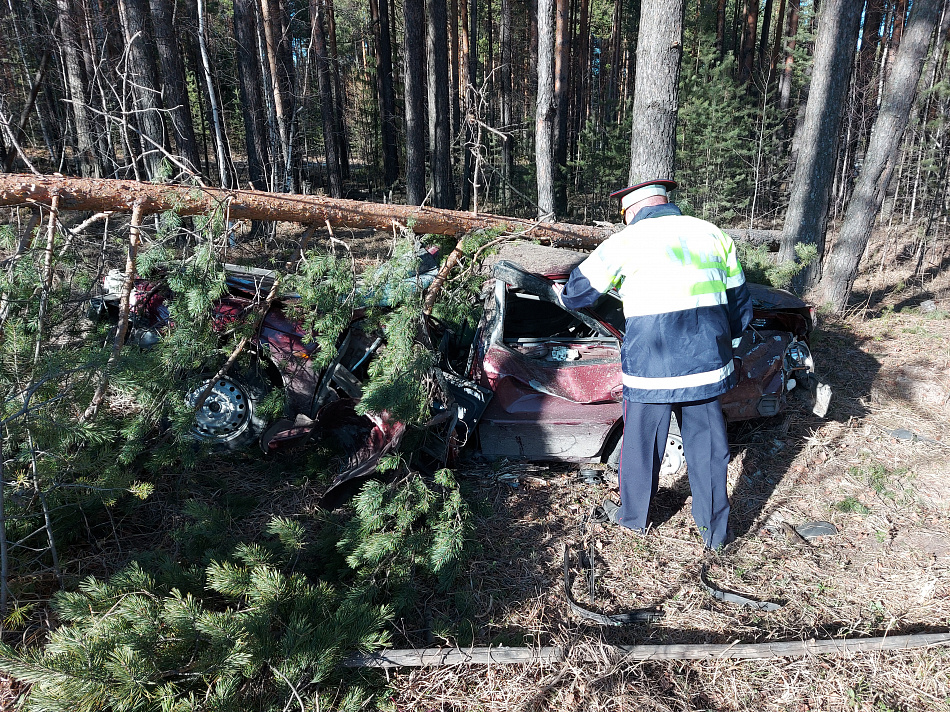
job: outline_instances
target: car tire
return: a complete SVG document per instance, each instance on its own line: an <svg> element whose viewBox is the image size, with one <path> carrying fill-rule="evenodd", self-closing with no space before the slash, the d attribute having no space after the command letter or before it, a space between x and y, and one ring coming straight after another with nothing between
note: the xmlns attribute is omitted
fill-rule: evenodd
<svg viewBox="0 0 950 712"><path fill-rule="evenodd" d="M686 463L682 438L677 420L674 414L672 417L664 456L660 469L660 475L677 474ZM605 450L608 454L603 460L612 470L619 471L620 456L622 445L623 430L622 426L612 437L608 446Z"/></svg>
<svg viewBox="0 0 950 712"><path fill-rule="evenodd" d="M228 373L218 379L196 416L195 421L189 431L189 436L198 442L206 444L215 449L234 451L240 450L256 442L269 424L259 412L259 403L274 388L268 380L255 370L241 372ZM211 379L205 379L185 395L185 403L192 408Z"/></svg>

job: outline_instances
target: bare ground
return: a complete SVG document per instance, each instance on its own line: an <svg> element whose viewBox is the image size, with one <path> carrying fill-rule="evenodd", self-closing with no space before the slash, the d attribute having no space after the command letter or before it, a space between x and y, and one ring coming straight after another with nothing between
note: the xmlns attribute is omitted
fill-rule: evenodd
<svg viewBox="0 0 950 712"><path fill-rule="evenodd" d="M421 591L417 614L399 623L395 646L556 645L589 652L604 644L749 642L945 632L950 624L950 405L950 282L939 255L930 256L935 273L922 281L912 279L899 238L880 239L867 262L871 267L855 288L862 305L845 319L825 319L812 342L819 374L835 391L828 417L820 420L796 406L777 418L737 426L730 431L733 455L729 479L737 541L718 556L704 555L690 516L686 473L664 479L655 504L654 527L646 539L584 523L591 506L616 493L616 487L581 483L576 467L470 463L460 469L478 513L474 555L459 589L450 595ZM390 671L384 708L403 710L950 710L950 648L919 651L752 661L666 662L566 662L555 665L467 666ZM563 544L595 549L596 573L593 601L584 576L578 576L572 592L585 606L610 613L647 605L661 607L665 616L656 624L608 629L578 619L567 606L561 585ZM273 501L247 519L265 521L274 506L308 510L319 498L320 486L299 480L300 473L275 462ZM699 583L699 569L705 562L716 585L785 605L765 614L714 600ZM361 263L382 258L392 236L336 231ZM781 526L815 520L833 521L840 533L803 546L788 540ZM105 553L83 556L82 575L112 571L118 561ZM277 248L294 232L238 248L235 261ZM17 685L0 678L0 709ZM916 306L932 299L938 311L924 314ZM143 542L155 535L142 524ZM119 523L127 534L133 523Z"/></svg>
<svg viewBox="0 0 950 712"><path fill-rule="evenodd" d="M717 556L704 555L689 513L689 490L684 471L661 482L652 517L655 525L647 538L585 524L585 515L616 487L584 484L570 466L542 469L511 463L493 467L475 464L465 469L486 505L478 520L477 549L463 590L446 599L433 594L420 605L421 630L407 623L398 646L553 645L589 650L603 644L751 642L946 632L950 623L950 318L950 294L945 273L914 284L894 244L888 244L892 257L887 257L856 285L867 302L847 319L825 319L813 341L818 373L836 392L826 419L819 419L798 406L775 418L736 426L730 432L733 454L729 479L737 541ZM746 661L590 663L421 669L389 673L392 709L776 710L950 710L950 648L908 652ZM561 586L563 544L595 550L594 600L584 577L577 575L572 593L585 606L609 613L645 606L662 606L664 619L651 625L607 629L581 620L568 609ZM785 605L766 614L713 600L699 582L703 563L718 586ZM817 520L832 521L840 533L803 545L789 540L781 527ZM938 311L922 314L917 304L933 299Z"/></svg>

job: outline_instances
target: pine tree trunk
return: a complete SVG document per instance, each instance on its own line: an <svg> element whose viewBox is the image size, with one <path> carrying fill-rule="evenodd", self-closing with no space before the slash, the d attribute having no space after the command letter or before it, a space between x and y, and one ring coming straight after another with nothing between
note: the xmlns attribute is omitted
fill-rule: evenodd
<svg viewBox="0 0 950 712"><path fill-rule="evenodd" d="M131 212L139 204L145 216L171 211L179 215L209 215L227 204L231 219L293 222L308 225L329 223L334 226L369 228L391 233L393 219L419 234L427 233L458 236L477 229L498 228L512 232L528 231L528 238L544 240L559 246L592 249L617 230L613 225L602 227L561 223L537 224L530 219L394 204L382 204L310 195L306 196L245 190L227 190L209 187L196 191L192 185L146 183L127 180L90 179L26 174L0 174L0 207L47 205L58 195L58 210ZM779 238L776 231L726 230L734 239L759 244L772 244Z"/></svg>
<svg viewBox="0 0 950 712"><path fill-rule="evenodd" d="M902 39L907 11L907 0L894 0L892 16L893 25L890 34L890 39L884 69L884 82L889 81Z"/></svg>
<svg viewBox="0 0 950 712"><path fill-rule="evenodd" d="M328 37L328 55L333 81L335 101L335 120L338 154L341 167L343 181L350 180L350 171L348 131L345 123L346 109L346 96L342 82L337 44L334 0L326 0L326 26ZM381 12L388 12L388 7L381 7ZM393 93L392 102L394 111L395 97ZM388 0L382 4L388 4ZM398 174L398 162L396 168Z"/></svg>
<svg viewBox="0 0 950 712"><path fill-rule="evenodd" d="M794 52L796 47L800 13L800 0L789 0L789 12L785 35L787 39L786 44L785 55L779 87L779 107L782 112L788 111L791 98L791 90L794 66Z"/></svg>
<svg viewBox="0 0 950 712"><path fill-rule="evenodd" d="M726 0L717 0L716 11L716 29L715 50L721 62L724 57L725 49L726 4Z"/></svg>
<svg viewBox="0 0 950 712"><path fill-rule="evenodd" d="M280 146L281 186L284 191L290 191L292 177L290 173L291 139L291 109L282 75L278 53L281 34L278 0L261 0L259 5L265 40L265 51L271 83L270 89L275 115Z"/></svg>
<svg viewBox="0 0 950 712"><path fill-rule="evenodd" d="M377 80L377 91L379 99L384 176L384 183L388 188L398 179L398 150L396 132L395 99L392 72L392 49L389 33L388 0L370 0L371 17L373 25Z"/></svg>
<svg viewBox="0 0 950 712"><path fill-rule="evenodd" d="M783 34L783 25L785 16L786 0L781 0L776 18L776 27L774 39L771 52L769 59L769 68L770 74L775 70L782 44Z"/></svg>
<svg viewBox="0 0 950 712"><path fill-rule="evenodd" d="M499 38L501 56L500 79L500 129L506 136L502 143L502 191L504 206L508 206L511 200L511 182L513 177L514 157L514 142L512 107L513 76L512 29L511 0L501 0Z"/></svg>
<svg viewBox="0 0 950 712"><path fill-rule="evenodd" d="M205 13L204 0L197 0L198 24L198 35L202 64L203 73L212 112L212 122L214 130L217 162L220 183L222 188L227 188L231 184L227 158L223 121L211 72L211 63L204 31L205 27Z"/></svg>
<svg viewBox="0 0 950 712"><path fill-rule="evenodd" d="M324 146L330 193L332 197L338 198L342 197L342 179L341 168L337 149L335 113L332 80L329 68L324 16L321 0L310 0L311 26L311 40L314 52L319 91L321 100L321 110L324 140Z"/></svg>
<svg viewBox="0 0 950 712"><path fill-rule="evenodd" d="M450 78L449 96L451 115L451 136L457 137L461 128L460 73L460 66L459 55L460 51L459 28L459 0L450 0L449 7L448 30L450 59L449 64Z"/></svg>
<svg viewBox="0 0 950 712"><path fill-rule="evenodd" d="M200 161L191 113L191 104L187 89L182 53L178 44L173 18L174 8L172 0L150 0L150 4L155 43L162 76L162 94L171 122L172 132L179 155L196 172L200 172Z"/></svg>
<svg viewBox="0 0 950 712"><path fill-rule="evenodd" d="M159 175L164 157L162 151L167 150L160 89L156 82L157 74L152 37L148 22L148 10L145 0L120 0L119 7L127 53L127 60L124 72L130 85L133 98L132 109L135 113L135 119L142 137L143 164L150 180Z"/></svg>
<svg viewBox="0 0 950 712"><path fill-rule="evenodd" d="M742 36L739 54L739 62L738 81L743 82L749 82L753 75L759 6L759 0L745 0L745 5L743 13Z"/></svg>
<svg viewBox="0 0 950 712"><path fill-rule="evenodd" d="M269 167L266 110L261 89L264 84L260 71L260 63L257 53L256 26L256 6L254 0L234 0L233 5L234 34L236 47L237 77L243 118L249 177L251 185L255 190L266 190L269 184L267 171Z"/></svg>
<svg viewBox="0 0 950 712"><path fill-rule="evenodd" d="M428 0L427 43L428 70L427 74L428 94L428 107L431 147L431 170L433 185L433 203L436 207L452 209L456 206L452 176L451 146L452 142L448 90L449 83L447 21L446 0Z"/></svg>
<svg viewBox="0 0 950 712"><path fill-rule="evenodd" d="M904 133L920 76L924 59L944 0L914 0L901 43L901 48L894 62L892 76L886 87L879 113L873 128L868 149L838 236L828 262L828 266L819 286L820 301L840 313L845 309L856 277L860 259L866 247L875 220L891 177L892 167Z"/></svg>
<svg viewBox="0 0 950 712"><path fill-rule="evenodd" d="M404 45L405 64L404 77L407 164L406 168L407 202L412 205L421 205L426 196L425 187L425 147L426 121L423 98L425 90L424 77L425 51L425 31L424 0L405 0L404 7L405 40Z"/></svg>
<svg viewBox="0 0 950 712"><path fill-rule="evenodd" d="M825 236L834 171L838 137L842 122L843 109L849 87L862 7L851 0L824 0L815 46L813 72L803 120L796 132L794 141L798 148L789 204L785 219L779 261L795 260L795 244L816 244L819 258L811 265L796 286L816 284L820 276L820 261L824 254Z"/></svg>
<svg viewBox="0 0 950 712"><path fill-rule="evenodd" d="M684 0L645 0L642 4L636 56L636 84L632 114L631 157L628 181L631 185L652 179L672 179L674 174L675 135L678 107L678 79L682 52Z"/></svg>
<svg viewBox="0 0 950 712"><path fill-rule="evenodd" d="M57 0L57 7L60 18L60 27L63 35L62 50L75 128L77 156L81 174L86 177L100 177L103 173L100 157L98 154L93 122L88 107L89 95L86 90L86 81L79 54L79 38L76 17L71 0Z"/></svg>
<svg viewBox="0 0 950 712"><path fill-rule="evenodd" d="M569 0L555 0L554 91L555 120L554 127L554 172L555 214L564 215L567 211L567 200L565 178L567 164L568 128L568 106L570 91L569 69L570 65L570 39Z"/></svg>
<svg viewBox="0 0 950 712"><path fill-rule="evenodd" d="M554 222L555 217L555 185L554 126L556 115L554 78L553 74L555 43L554 0L538 0L538 80L535 125L535 143L538 197L538 218L542 221Z"/></svg>
<svg viewBox="0 0 950 712"><path fill-rule="evenodd" d="M761 33L759 45L758 58L758 66L764 69L767 65L767 57L769 42L769 36L771 25L771 20L773 5L773 0L766 0L762 13ZM776 26L780 29L780 24Z"/></svg>

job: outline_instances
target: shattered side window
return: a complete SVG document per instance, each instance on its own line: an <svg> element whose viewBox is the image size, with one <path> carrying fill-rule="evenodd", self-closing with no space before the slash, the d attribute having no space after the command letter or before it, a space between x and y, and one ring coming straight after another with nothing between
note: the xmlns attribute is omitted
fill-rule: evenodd
<svg viewBox="0 0 950 712"><path fill-rule="evenodd" d="M554 303L542 300L535 295L509 288L506 301L503 339L542 338L546 339L555 337L570 338L582 338L596 336L593 330L569 312Z"/></svg>

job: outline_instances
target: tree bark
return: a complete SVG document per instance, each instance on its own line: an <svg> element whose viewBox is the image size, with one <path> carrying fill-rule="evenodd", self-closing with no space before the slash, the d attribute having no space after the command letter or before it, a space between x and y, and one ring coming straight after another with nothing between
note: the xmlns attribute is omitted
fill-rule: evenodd
<svg viewBox="0 0 950 712"><path fill-rule="evenodd" d="M379 99L384 177L384 183L388 188L398 179L399 172L394 89L393 85L392 50L389 31L388 0L370 0L370 8L374 34L377 76L377 91Z"/></svg>
<svg viewBox="0 0 950 712"><path fill-rule="evenodd" d="M538 220L554 222L555 216L555 187L554 124L556 116L556 109L554 99L554 78L553 74L555 34L554 11L554 0L538 0L538 80L535 125L535 143L538 197Z"/></svg>
<svg viewBox="0 0 950 712"><path fill-rule="evenodd" d="M784 113L789 107L791 96L791 89L794 65L794 52L796 45L800 14L800 0L789 0L789 14L785 34L787 38L784 63L779 85L779 108Z"/></svg>
<svg viewBox="0 0 950 712"><path fill-rule="evenodd" d="M221 188L227 188L230 184L230 172L228 168L226 143L224 129L224 124L211 71L211 63L204 31L205 15L204 0L197 0L198 24L198 37L201 57L202 69L212 111L212 121L215 135L216 157Z"/></svg>
<svg viewBox="0 0 950 712"><path fill-rule="evenodd" d="M457 235L479 229L498 227L559 246L592 249L623 226L598 227L563 223L541 223L519 218L396 204L381 204L351 200L246 190L199 188L189 185L145 183L128 180L91 179L25 174L0 174L0 207L51 204L54 195L58 195L58 210L100 211L105 210L131 212L136 204L140 205L143 216L170 211L183 215L209 214L226 206L231 219L295 222L307 225L329 223L334 226L391 231L393 219L408 226L418 234ZM778 231L726 230L734 239L769 245L777 241Z"/></svg>
<svg viewBox="0 0 950 712"><path fill-rule="evenodd" d="M505 135L502 144L502 189L503 201L506 207L511 199L511 183L513 174L514 160L513 142L514 142L512 105L513 77L512 27L511 0L500 0L500 17L499 40L501 58L500 75L500 129Z"/></svg>
<svg viewBox="0 0 950 712"><path fill-rule="evenodd" d="M781 262L795 260L795 244L816 244L819 258L809 266L796 286L815 284L820 279L830 195L833 180L838 137L849 84L857 39L862 6L852 0L825 0L822 7L814 54L813 74L803 120L794 139L799 149L783 231L783 238L779 258Z"/></svg>
<svg viewBox="0 0 950 712"><path fill-rule="evenodd" d="M892 25L884 69L884 82L889 81L902 39L907 11L907 0L894 0Z"/></svg>
<svg viewBox="0 0 950 712"><path fill-rule="evenodd" d="M782 46L783 32L783 25L785 16L786 0L780 0L779 8L776 18L776 27L774 39L771 52L769 58L769 67L770 73L774 71L777 63L779 54Z"/></svg>
<svg viewBox="0 0 950 712"><path fill-rule="evenodd" d="M892 75L886 86L879 113L873 128L867 153L859 175L838 236L828 262L828 268L819 286L820 300L839 313L845 309L855 280L860 260L868 242L875 218L881 206L891 175L895 157L904 133L925 57L943 0L914 0L898 54L894 62Z"/></svg>
<svg viewBox="0 0 950 712"><path fill-rule="evenodd" d="M427 74L428 102L428 111L431 157L431 169L433 188L433 204L437 207L451 209L455 207L455 197L452 176L451 147L452 143L448 90L449 86L447 21L446 0L428 0L427 41L428 70Z"/></svg>
<svg viewBox="0 0 950 712"><path fill-rule="evenodd" d="M767 66L767 57L769 42L769 36L771 25L771 20L773 5L773 0L766 0L762 13L761 32L758 55L758 64L761 70ZM780 34L780 25L781 19L776 27Z"/></svg>
<svg viewBox="0 0 950 712"><path fill-rule="evenodd" d="M132 107L135 114L134 120L145 139L142 143L142 161L149 178L153 179L159 175L164 157L162 150L168 148L163 118L163 110L160 87L156 83L157 72L154 56L154 45L148 21L148 10L145 0L119 0L120 15L127 51L125 70L133 98Z"/></svg>
<svg viewBox="0 0 950 712"><path fill-rule="evenodd" d="M281 5L278 0L260 0L260 8L265 40L265 52L270 75L272 99L277 123L282 170L282 185L284 190L290 192L292 183L291 163L292 147L292 102L289 95L289 85L286 70L280 57L281 29Z"/></svg>
<svg viewBox="0 0 950 712"><path fill-rule="evenodd" d="M265 190L269 184L267 170L270 164L268 146L267 114L261 89L264 84L260 69L260 60L257 55L256 26L256 5L254 0L234 0L233 6L234 34L236 47L237 75L245 133L245 144L247 155L250 184L255 190Z"/></svg>
<svg viewBox="0 0 950 712"><path fill-rule="evenodd" d="M179 156L188 164L194 172L200 173L200 161L191 113L191 103L188 93L182 54L178 42L173 18L174 8L172 0L149 0L151 12L154 37L162 78L162 97L171 121L172 131Z"/></svg>
<svg viewBox="0 0 950 712"><path fill-rule="evenodd" d="M60 18L60 26L63 36L62 49L71 104L75 124L77 157L81 174L86 177L98 177L103 174L102 165L97 150L93 121L88 106L88 97L84 70L79 58L79 30L75 13L71 0L57 0L57 8Z"/></svg>
<svg viewBox="0 0 950 712"><path fill-rule="evenodd" d="M310 0L312 44L314 51L320 97L326 163L331 197L342 198L342 175L336 136L335 106L333 96L332 79L328 62L324 14L321 0Z"/></svg>
<svg viewBox="0 0 950 712"><path fill-rule="evenodd" d="M725 49L724 41L725 37L726 13L726 0L717 0L716 11L716 29L715 50L721 62L724 57Z"/></svg>
<svg viewBox="0 0 950 712"><path fill-rule="evenodd" d="M448 21L449 51L450 59L449 64L450 78L449 96L451 115L451 135L454 137L458 136L461 126L460 75L461 71L459 57L460 50L459 27L459 0L450 0Z"/></svg>
<svg viewBox="0 0 950 712"><path fill-rule="evenodd" d="M569 15L570 0L555 0L554 91L555 120L554 125L554 179L555 211L559 216L567 213L567 199L565 179L567 164L568 136L568 105L570 93L570 83L569 74L571 47L570 37L571 27Z"/></svg>
<svg viewBox="0 0 950 712"><path fill-rule="evenodd" d="M343 181L350 180L350 171L348 133L345 120L346 112L346 95L343 88L339 66L339 57L337 49L337 37L334 4L333 0L326 0L325 15L328 44L328 56L333 82L335 98L335 114L337 143ZM381 12L388 11L386 0L381 8ZM394 94L392 100L395 104Z"/></svg>
<svg viewBox="0 0 950 712"><path fill-rule="evenodd" d="M426 196L425 187L425 144L426 122L423 103L425 88L424 82L425 46L424 30L425 26L424 7L424 0L404 0L405 44L404 48L405 62L404 79L407 165L406 170L407 202L413 205L421 205Z"/></svg>
<svg viewBox="0 0 950 712"><path fill-rule="evenodd" d="M642 4L636 56L636 82L632 114L631 156L628 180L630 185L653 179L672 179L674 174L675 135L678 107L678 80L682 51L684 0L645 0Z"/></svg>
<svg viewBox="0 0 950 712"><path fill-rule="evenodd" d="M743 13L742 37L739 55L739 64L738 79L741 83L751 81L754 67L757 27L758 22L759 0L745 0L745 5Z"/></svg>

